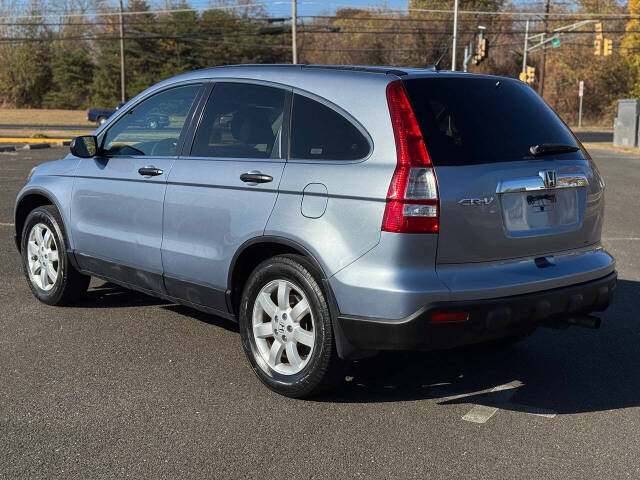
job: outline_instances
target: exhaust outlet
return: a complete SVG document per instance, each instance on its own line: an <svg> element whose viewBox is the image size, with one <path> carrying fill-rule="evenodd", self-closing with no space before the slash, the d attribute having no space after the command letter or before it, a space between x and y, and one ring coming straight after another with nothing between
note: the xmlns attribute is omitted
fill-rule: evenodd
<svg viewBox="0 0 640 480"><path fill-rule="evenodd" d="M582 327L592 329L600 329L601 320L599 317L588 315L583 316L575 317L570 317L566 320L568 324Z"/></svg>

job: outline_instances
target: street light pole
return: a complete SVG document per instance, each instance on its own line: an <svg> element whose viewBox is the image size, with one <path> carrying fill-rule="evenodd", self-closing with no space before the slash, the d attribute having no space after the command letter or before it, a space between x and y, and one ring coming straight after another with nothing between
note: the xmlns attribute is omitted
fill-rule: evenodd
<svg viewBox="0 0 640 480"><path fill-rule="evenodd" d="M120 46L120 58L121 80L121 102L126 102L126 95L125 91L126 87L125 75L124 38L124 26L123 5L123 1L119 0L119 16Z"/></svg>
<svg viewBox="0 0 640 480"><path fill-rule="evenodd" d="M297 45L297 0L292 0L292 5L291 3L292 11L292 64L298 64Z"/></svg>
<svg viewBox="0 0 640 480"><path fill-rule="evenodd" d="M523 58L522 69L523 75L526 71L527 52L528 46L528 36L530 21L528 18L526 22L525 33L524 43Z"/></svg>
<svg viewBox="0 0 640 480"><path fill-rule="evenodd" d="M540 73L539 90L538 94L542 97L544 93L544 87L546 64L546 59L547 53L546 48L543 48L543 52L542 64ZM545 7L544 26L544 30L542 39L544 43L545 34L548 33L548 19L550 8L550 0L546 0Z"/></svg>
<svg viewBox="0 0 640 480"><path fill-rule="evenodd" d="M457 32L458 14L458 10L459 0L455 0L454 9L454 21L453 28L452 51L452 63L451 70L454 71L456 70L456 54Z"/></svg>

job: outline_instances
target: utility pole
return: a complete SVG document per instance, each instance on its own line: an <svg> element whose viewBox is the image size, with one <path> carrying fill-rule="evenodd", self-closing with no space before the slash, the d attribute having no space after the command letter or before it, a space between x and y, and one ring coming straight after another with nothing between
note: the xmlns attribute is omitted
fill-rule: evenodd
<svg viewBox="0 0 640 480"><path fill-rule="evenodd" d="M292 28L291 33L292 31L292 64L298 64L297 45L297 0L292 0L291 6L292 8Z"/></svg>
<svg viewBox="0 0 640 480"><path fill-rule="evenodd" d="M524 76L526 73L527 50L528 48L528 37L530 21L528 18L526 22L525 32L524 45L523 55L522 72Z"/></svg>
<svg viewBox="0 0 640 480"><path fill-rule="evenodd" d="M121 102L126 102L126 96L125 92L126 86L125 76L124 37L124 24L123 5L123 1L119 0L119 16L120 44L120 58L121 80Z"/></svg>
<svg viewBox="0 0 640 480"><path fill-rule="evenodd" d="M455 0L454 9L454 21L453 28L452 51L452 63L451 70L454 71L456 70L456 54L457 32L458 14L458 10L459 0Z"/></svg>
<svg viewBox="0 0 640 480"><path fill-rule="evenodd" d="M539 94L542 98L544 91L544 87L546 64L546 60L547 52L546 54L546 47L543 51L543 56L541 69L540 74L539 90ZM544 30L542 38L544 42L544 36L548 31L548 18L550 10L550 0L546 0L545 7L544 26Z"/></svg>

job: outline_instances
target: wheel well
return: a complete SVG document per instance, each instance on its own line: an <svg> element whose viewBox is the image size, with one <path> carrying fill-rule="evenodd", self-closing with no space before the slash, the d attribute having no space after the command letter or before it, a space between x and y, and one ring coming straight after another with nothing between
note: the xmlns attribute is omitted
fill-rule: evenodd
<svg viewBox="0 0 640 480"><path fill-rule="evenodd" d="M16 209L15 220L16 242L18 249L21 250L21 239L23 227L27 217L32 210L38 207L46 205L53 205L53 202L45 196L40 194L29 194L22 198Z"/></svg>
<svg viewBox="0 0 640 480"><path fill-rule="evenodd" d="M230 288L230 297L232 313L238 315L243 288L251 273L261 262L276 255L289 254L298 254L310 260L314 263L316 262L308 256L310 255L301 248L276 242L261 242L250 245L242 251L233 264L233 270L231 275Z"/></svg>

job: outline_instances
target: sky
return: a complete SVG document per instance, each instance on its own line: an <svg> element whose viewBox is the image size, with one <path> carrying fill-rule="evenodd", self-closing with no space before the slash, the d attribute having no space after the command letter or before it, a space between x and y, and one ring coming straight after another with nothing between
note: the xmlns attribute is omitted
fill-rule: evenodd
<svg viewBox="0 0 640 480"><path fill-rule="evenodd" d="M370 6L379 6L383 4L390 8L397 9L407 8L408 0L388 0L384 1L366 0L336 0L332 1L312 0L298 0L298 16L311 15L319 15L329 13L333 13L340 8L347 7L360 8ZM280 15L290 15L291 7L290 1L272 1L268 0L264 3L270 3L273 5L265 5L270 14L275 16Z"/></svg>

